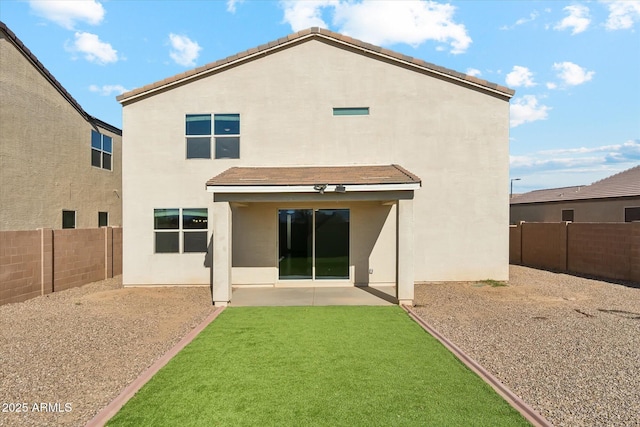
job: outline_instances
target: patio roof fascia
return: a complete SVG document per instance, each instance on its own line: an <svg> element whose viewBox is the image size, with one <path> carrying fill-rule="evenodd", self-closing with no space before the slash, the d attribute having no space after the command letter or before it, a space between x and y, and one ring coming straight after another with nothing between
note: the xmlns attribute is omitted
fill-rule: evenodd
<svg viewBox="0 0 640 427"><path fill-rule="evenodd" d="M318 193L321 191L315 188L318 185L324 186L325 184L317 184L315 185L218 185L207 185L207 192L214 193L234 194L241 193ZM411 191L419 189L422 183L394 183L392 184L342 184L344 191L337 191L336 189L340 184L336 185L330 184L321 190L325 193L366 192L403 191Z"/></svg>

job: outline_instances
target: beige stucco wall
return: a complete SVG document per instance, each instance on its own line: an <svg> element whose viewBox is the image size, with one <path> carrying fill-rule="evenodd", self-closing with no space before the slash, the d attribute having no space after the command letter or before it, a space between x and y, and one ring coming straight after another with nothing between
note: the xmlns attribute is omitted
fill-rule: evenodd
<svg viewBox="0 0 640 427"><path fill-rule="evenodd" d="M233 263L232 280L234 284L272 284L278 282L277 258L278 250L278 226L277 217L279 209L350 209L350 283L359 284L395 284L396 269L394 256L388 256L388 248L395 248L396 236L395 232L396 216L395 206L380 202L364 202L344 201L346 202L264 203L232 204L233 220ZM289 280L282 283L293 283Z"/></svg>
<svg viewBox="0 0 640 427"><path fill-rule="evenodd" d="M62 227L62 210L76 210L76 228L97 227L99 211L109 212L109 225L122 225L121 190L121 136L104 129L99 131L113 138L113 171L91 167L91 125L22 54L0 31L0 173L0 174L0 230L24 230L44 227L57 229Z"/></svg>
<svg viewBox="0 0 640 427"><path fill-rule="evenodd" d="M129 104L123 108L124 147L124 283L210 283L210 272L204 265L202 254L153 254L153 208L209 207L209 223L211 228L212 196L205 191L204 184L208 179L232 166L266 166L399 164L421 177L424 186L415 192L414 207L415 277L416 281L469 280L489 278L504 280L508 278L508 102L478 91L338 48L319 41L310 41L225 71ZM185 113L239 113L241 117L240 160L185 160ZM332 107L370 107L370 116L333 117ZM395 265L395 246L380 243L385 253L375 253L376 258ZM239 236L234 223L234 246L254 236ZM264 251L272 245L261 242ZM266 226L266 215L258 220Z"/></svg>
<svg viewBox="0 0 640 427"><path fill-rule="evenodd" d="M632 197L623 199L610 199L560 202L512 205L510 209L510 224L516 224L521 221L532 222L558 222L562 220L562 210L574 209L574 222L625 222L625 208L634 207L640 207L640 197Z"/></svg>

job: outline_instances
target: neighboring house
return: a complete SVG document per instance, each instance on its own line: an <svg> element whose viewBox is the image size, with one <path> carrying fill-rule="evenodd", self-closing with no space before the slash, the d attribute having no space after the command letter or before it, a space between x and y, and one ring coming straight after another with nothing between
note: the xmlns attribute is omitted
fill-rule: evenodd
<svg viewBox="0 0 640 427"><path fill-rule="evenodd" d="M510 204L510 224L516 224L521 221L532 222L556 222L563 221L586 222L623 222L640 221L640 165L596 182L589 185L539 190L513 195Z"/></svg>
<svg viewBox="0 0 640 427"><path fill-rule="evenodd" d="M412 303L414 281L508 280L508 141L509 101L512 90L323 29L311 28L119 96L123 105L124 145L123 283L127 285L158 284L212 284L213 303L224 306L231 298L231 285L310 286L396 285L400 303Z"/></svg>
<svg viewBox="0 0 640 427"><path fill-rule="evenodd" d="M82 108L32 53L4 23L0 23L0 230L24 230L40 228L86 228L104 225L122 225L121 162L121 130L89 115Z"/></svg>

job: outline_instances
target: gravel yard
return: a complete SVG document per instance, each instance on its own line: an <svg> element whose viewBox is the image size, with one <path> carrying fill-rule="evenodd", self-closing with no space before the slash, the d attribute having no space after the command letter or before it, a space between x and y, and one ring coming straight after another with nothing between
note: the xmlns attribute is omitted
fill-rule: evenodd
<svg viewBox="0 0 640 427"><path fill-rule="evenodd" d="M556 426L621 425L640 426L640 289L512 265L510 284L503 287L469 283L422 284L416 286L416 311L429 323L481 364ZM0 401L3 410L15 409L15 404L26 404L27 413L0 412L0 426L71 425L82 426L142 372L213 311L208 287L122 288L120 277L19 303L0 306ZM40 403L48 404L45 411L41 410Z"/></svg>
<svg viewBox="0 0 640 427"><path fill-rule="evenodd" d="M556 426L640 426L640 289L631 287L511 265L509 286L501 287L469 283L423 284L416 286L416 311L425 320L488 370L525 401Z"/></svg>
<svg viewBox="0 0 640 427"><path fill-rule="evenodd" d="M19 303L0 306L0 426L82 426L119 394L125 387L213 311L209 287L121 288L121 276ZM17 404L28 412L15 413Z"/></svg>

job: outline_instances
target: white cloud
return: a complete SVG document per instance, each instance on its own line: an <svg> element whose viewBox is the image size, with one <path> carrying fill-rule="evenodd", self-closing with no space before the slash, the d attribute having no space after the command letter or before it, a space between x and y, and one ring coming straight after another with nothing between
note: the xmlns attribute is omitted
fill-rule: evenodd
<svg viewBox="0 0 640 427"><path fill-rule="evenodd" d="M546 85L547 88L551 90L557 89L557 84L552 82L547 82Z"/></svg>
<svg viewBox="0 0 640 427"><path fill-rule="evenodd" d="M466 74L472 76L477 77L481 75L482 74L480 70L473 68L469 68L466 70Z"/></svg>
<svg viewBox="0 0 640 427"><path fill-rule="evenodd" d="M570 185L585 185L626 169L636 166L640 163L640 139L634 139L623 143L590 147L571 148L539 151L517 156L510 156L510 171L513 176L523 177L521 184L541 188L551 188Z"/></svg>
<svg viewBox="0 0 640 427"><path fill-rule="evenodd" d="M322 12L330 8L333 12L332 25L341 33L378 45L391 45L399 43L405 43L415 47L427 41L435 41L449 46L450 53L457 54L465 52L472 42L464 25L456 22L453 17L456 7L427 0L413 1L369 1L357 2L342 0L326 0L322 1L286 1L280 2L284 9L284 21L290 24L294 32L311 26L328 27L322 16Z"/></svg>
<svg viewBox="0 0 640 427"><path fill-rule="evenodd" d="M535 86L536 84L533 79L533 73L526 67L515 65L511 72L507 74L505 80L507 85L511 87L521 87L519 86L530 87Z"/></svg>
<svg viewBox="0 0 640 427"><path fill-rule="evenodd" d="M606 1L609 11L609 15L605 27L609 30L614 30L629 29L633 27L636 22L640 22L640 2L625 0L620 1Z"/></svg>
<svg viewBox="0 0 640 427"><path fill-rule="evenodd" d="M565 18L554 27L557 30L561 30L572 29L572 35L580 33L586 30L590 24L591 20L589 16L589 7L575 3L562 9L569 14Z"/></svg>
<svg viewBox="0 0 640 427"><path fill-rule="evenodd" d="M545 120L548 116L548 112L552 108L547 106L539 104L538 99L533 95L524 95L523 97L514 99L510 106L510 127L516 127L522 124L541 120Z"/></svg>
<svg viewBox="0 0 640 427"><path fill-rule="evenodd" d="M518 26L528 23L533 21L539 17L539 13L538 12L534 10L535 11L531 13L528 18L522 18L518 19L515 23L509 26L507 24L499 28L502 30L511 30Z"/></svg>
<svg viewBox="0 0 640 427"><path fill-rule="evenodd" d="M92 25L100 24L104 18L105 12L103 5L94 0L31 0L29 3L31 10L36 14L54 22L67 29L74 29L76 22L85 22Z"/></svg>
<svg viewBox="0 0 640 427"><path fill-rule="evenodd" d="M105 85L101 86L93 85L89 85L89 91L98 93L103 96L119 95L130 90L120 85Z"/></svg>
<svg viewBox="0 0 640 427"><path fill-rule="evenodd" d="M326 7L338 5L338 0L316 0L302 1L289 0L280 2L284 10L284 21L290 24L292 30L296 32L311 27L329 28L322 18L322 10Z"/></svg>
<svg viewBox="0 0 640 427"><path fill-rule="evenodd" d="M75 40L72 46L68 48L68 50L83 53L86 60L102 65L118 61L117 51L108 43L102 42L97 35L85 32L75 32Z"/></svg>
<svg viewBox="0 0 640 427"><path fill-rule="evenodd" d="M231 13L235 13L236 11L236 5L244 2L244 0L227 0L227 11Z"/></svg>
<svg viewBox="0 0 640 427"><path fill-rule="evenodd" d="M558 71L559 71L558 76L564 83L564 84L572 86L579 85L591 80L596 72L592 71L589 71L571 62L563 62L561 63L554 63L553 68Z"/></svg>
<svg viewBox="0 0 640 427"><path fill-rule="evenodd" d="M169 36L172 49L169 56L178 64L184 66L195 66L195 61L199 55L200 50L202 49L197 42L193 41L186 36L171 33Z"/></svg>

